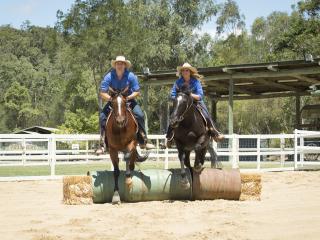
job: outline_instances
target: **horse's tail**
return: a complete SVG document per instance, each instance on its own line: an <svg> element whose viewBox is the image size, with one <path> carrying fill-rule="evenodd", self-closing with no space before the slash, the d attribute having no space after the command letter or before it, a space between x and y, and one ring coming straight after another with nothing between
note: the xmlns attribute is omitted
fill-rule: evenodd
<svg viewBox="0 0 320 240"><path fill-rule="evenodd" d="M136 157L137 155L136 162L142 162L146 161L149 156L149 153L147 153L144 155L143 156L139 155L138 151L136 150L135 149L136 153Z"/></svg>

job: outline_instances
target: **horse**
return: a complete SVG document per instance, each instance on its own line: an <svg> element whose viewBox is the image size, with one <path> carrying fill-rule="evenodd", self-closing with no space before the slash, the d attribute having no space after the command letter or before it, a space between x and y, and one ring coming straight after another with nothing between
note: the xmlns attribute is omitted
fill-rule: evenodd
<svg viewBox="0 0 320 240"><path fill-rule="evenodd" d="M181 183L183 188L188 188L190 184L186 176L186 171L184 166L188 167L192 173L192 169L190 163L190 153L193 149L195 153L194 171L200 172L204 161L206 152L210 141L210 137L207 131L206 125L205 121L202 116L196 105L194 104L190 89L187 85L183 85L180 89L177 87L177 95L173 102L173 108L172 112L170 116L169 123L174 132L173 139L175 140L176 146L178 150L178 156L180 161L181 171Z"/></svg>
<svg viewBox="0 0 320 240"><path fill-rule="evenodd" d="M131 171L133 171L135 167L135 162L143 162L148 158L148 154L140 156L136 149L137 143L137 139L136 135L138 130L138 125L130 109L127 105L126 98L128 90L128 87L121 91L117 91L109 87L109 94L111 97L111 107L112 109L108 117L106 125L106 132L105 139L108 144L110 157L114 168L114 193L112 199L112 203L115 204L121 203L119 192L118 179L120 174L118 153L123 151L126 164L126 181L125 179L126 185L129 189L133 186L132 185Z"/></svg>

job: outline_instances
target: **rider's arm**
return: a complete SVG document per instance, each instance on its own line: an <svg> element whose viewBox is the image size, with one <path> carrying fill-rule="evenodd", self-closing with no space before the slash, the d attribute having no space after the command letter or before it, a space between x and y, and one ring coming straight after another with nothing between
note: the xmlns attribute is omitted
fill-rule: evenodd
<svg viewBox="0 0 320 240"><path fill-rule="evenodd" d="M127 95L127 100L130 100L135 98L139 96L140 96L140 88L138 80L136 75L135 75L131 72L130 71L128 78L129 76L129 84L130 84L129 86L132 92L128 97Z"/></svg>
<svg viewBox="0 0 320 240"><path fill-rule="evenodd" d="M194 90L192 94L191 92L191 95L193 98L194 99L197 101L199 101L203 99L204 93L203 95L203 90L201 84L202 83L198 80L197 80L194 85Z"/></svg>
<svg viewBox="0 0 320 240"><path fill-rule="evenodd" d="M134 92L126 98L128 99L126 100L130 100L135 98L139 96L140 96L140 92Z"/></svg>
<svg viewBox="0 0 320 240"><path fill-rule="evenodd" d="M177 94L177 83L175 82L171 90L171 99L175 99Z"/></svg>
<svg viewBox="0 0 320 240"><path fill-rule="evenodd" d="M111 100L111 96L106 92L108 92L111 81L111 73L108 73L104 78L101 83L100 88L100 97L105 101L109 101Z"/></svg>
<svg viewBox="0 0 320 240"><path fill-rule="evenodd" d="M199 101L201 100L201 96L196 94L191 93L191 96L194 100Z"/></svg>
<svg viewBox="0 0 320 240"><path fill-rule="evenodd" d="M100 92L100 96L102 99L102 100L106 101L110 101L111 100L111 96L107 93L103 92Z"/></svg>

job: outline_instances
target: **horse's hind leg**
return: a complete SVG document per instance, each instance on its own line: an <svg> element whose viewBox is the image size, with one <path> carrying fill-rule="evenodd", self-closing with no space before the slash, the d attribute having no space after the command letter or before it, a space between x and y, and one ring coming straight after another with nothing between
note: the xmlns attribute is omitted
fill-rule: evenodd
<svg viewBox="0 0 320 240"><path fill-rule="evenodd" d="M114 193L112 199L112 203L115 204L121 203L119 192L118 180L120 173L119 167L119 163L118 152L115 150L111 148L109 148L110 154L110 158L111 158L114 169L114 184L115 182Z"/></svg>

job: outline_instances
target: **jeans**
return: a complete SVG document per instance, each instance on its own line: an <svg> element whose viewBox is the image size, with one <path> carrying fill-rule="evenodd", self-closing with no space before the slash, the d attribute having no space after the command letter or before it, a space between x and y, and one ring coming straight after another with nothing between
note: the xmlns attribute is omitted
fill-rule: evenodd
<svg viewBox="0 0 320 240"><path fill-rule="evenodd" d="M137 103L135 100L128 100L129 106L132 111L134 116L137 121L139 129L140 130L142 131L145 136L146 136L145 123L144 114L141 108ZM108 102L104 107L101 112L100 115L100 131L101 135L104 135L105 131L105 127L107 118L110 113L111 109L111 102ZM140 135L139 133L137 137L139 143L144 143L144 139Z"/></svg>

